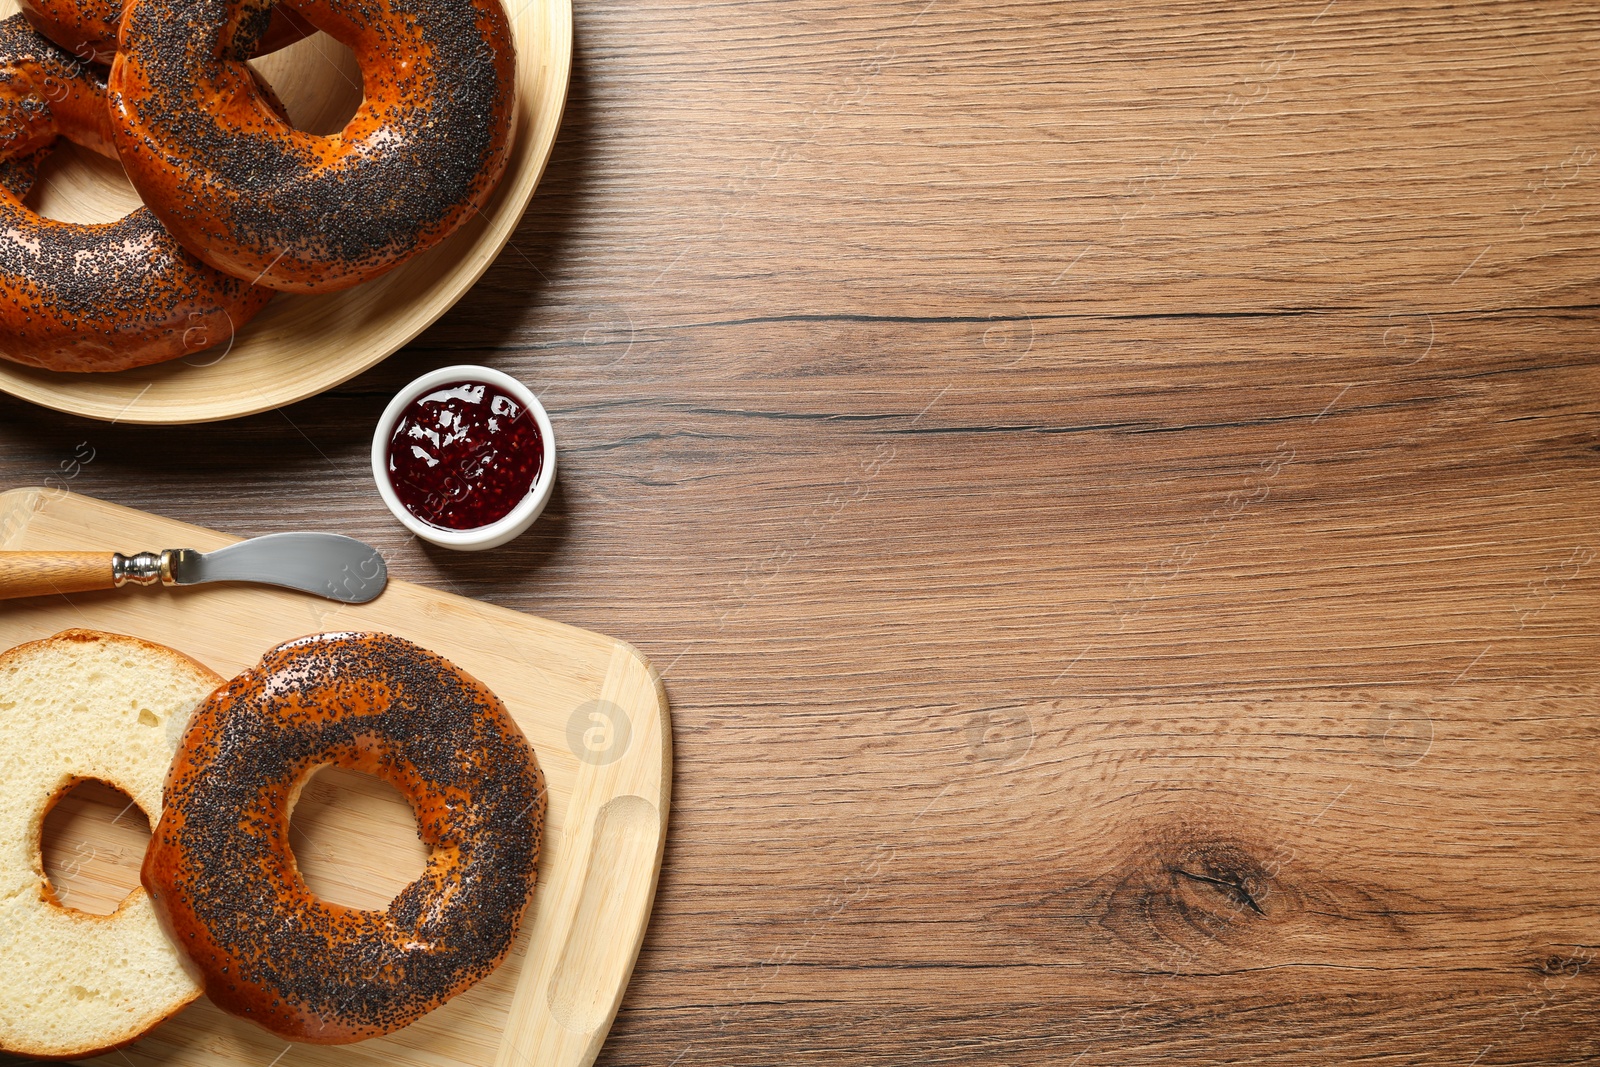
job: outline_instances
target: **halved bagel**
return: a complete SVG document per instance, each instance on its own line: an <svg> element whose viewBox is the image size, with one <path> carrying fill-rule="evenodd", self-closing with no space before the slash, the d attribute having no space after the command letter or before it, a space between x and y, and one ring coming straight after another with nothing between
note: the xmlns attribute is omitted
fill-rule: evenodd
<svg viewBox="0 0 1600 1067"><path fill-rule="evenodd" d="M181 653L141 639L87 630L71 630L0 653L0 1051L51 1059L82 1057L126 1045L194 1000L200 991L162 929L144 888L135 888L114 914L105 917L71 909L57 902L42 867L41 836L44 819L56 800L83 779L100 780L125 792L155 824L160 815L164 782L178 741L195 706L225 680Z"/></svg>

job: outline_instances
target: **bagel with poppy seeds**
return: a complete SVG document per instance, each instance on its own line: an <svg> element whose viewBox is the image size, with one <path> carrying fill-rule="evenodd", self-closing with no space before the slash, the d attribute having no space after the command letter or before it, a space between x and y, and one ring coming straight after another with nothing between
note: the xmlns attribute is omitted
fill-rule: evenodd
<svg viewBox="0 0 1600 1067"><path fill-rule="evenodd" d="M108 66L114 57L123 7L119 0L18 0L18 8L37 31L79 59ZM309 25L296 18L288 8L280 6L272 12L271 20L250 52L254 55L265 55L315 32Z"/></svg>
<svg viewBox="0 0 1600 1067"><path fill-rule="evenodd" d="M129 0L109 81L116 145L130 181L184 247L215 268L275 289L309 293L336 291L377 277L447 237L484 206L504 171L511 147L515 83L515 45L501 0L292 0L295 14L351 48L361 69L364 100L342 132L325 137L294 129L264 106L240 45L271 11L273 0Z"/></svg>
<svg viewBox="0 0 1600 1067"><path fill-rule="evenodd" d="M188 954L211 1001L288 1039L333 1045L379 1036L406 1026L492 972L511 949L534 885L546 802L545 783L531 747L498 697L454 665L408 641L383 633L331 633L287 642L215 692L195 712L172 765L141 879L174 941ZM315 898L299 873L289 842L290 818L298 792L317 769L332 764L385 778L409 799L430 854L423 874L381 911L350 908Z"/></svg>
<svg viewBox="0 0 1600 1067"><path fill-rule="evenodd" d="M105 93L105 69L92 66L72 56L34 30L20 15L0 20L0 154L7 158L24 157L50 145L62 135L104 156L116 159Z"/></svg>
<svg viewBox="0 0 1600 1067"><path fill-rule="evenodd" d="M0 357L43 369L78 372L122 370L170 360L227 341L271 299L273 292L209 268L187 252L146 207L113 222L84 224L45 218L24 204L43 160L61 136L115 159L104 69L78 60L38 34L22 16L0 19Z"/></svg>

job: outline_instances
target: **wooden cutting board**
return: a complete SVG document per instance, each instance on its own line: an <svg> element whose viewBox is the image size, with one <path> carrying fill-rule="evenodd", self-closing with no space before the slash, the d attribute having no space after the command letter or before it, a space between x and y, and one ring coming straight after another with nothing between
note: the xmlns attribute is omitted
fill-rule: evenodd
<svg viewBox="0 0 1600 1067"><path fill-rule="evenodd" d="M172 1064L200 1067L320 1067L333 1064L381 1067L582 1067L594 1061L617 1010L647 926L664 844L671 783L670 724L664 692L656 672L633 647L608 637L406 583L393 582L377 600L362 606L342 605L297 593L234 585L123 591L0 602L0 648L78 626L131 634L174 647L229 677L284 640L324 630L375 629L406 637L447 657L486 684L504 700L535 748L549 783L549 809L537 888L517 946L504 965L480 984L417 1023L385 1038L344 1046L293 1045L218 1010L204 998L127 1049L90 1062L120 1067ZM236 538L66 492L34 488L0 493L0 549L157 550L170 547L219 548ZM416 836L386 834L375 816L394 796L373 779L324 773L309 790L325 840L339 840L338 856L295 850L313 887L345 880L342 895L386 899L394 871L415 861ZM126 850L126 834L84 819L74 824L93 839L78 844L84 856Z"/></svg>

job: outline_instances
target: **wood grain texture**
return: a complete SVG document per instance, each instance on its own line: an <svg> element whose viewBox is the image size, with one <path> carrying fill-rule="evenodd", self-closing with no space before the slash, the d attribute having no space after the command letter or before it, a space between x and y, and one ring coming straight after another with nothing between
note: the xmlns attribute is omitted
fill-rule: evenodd
<svg viewBox="0 0 1600 1067"><path fill-rule="evenodd" d="M45 874L58 904L100 916L115 913L129 893L140 887L140 868L151 837L149 821L140 807L123 791L98 780L83 779L66 791L47 812L41 835L41 857Z"/></svg>
<svg viewBox="0 0 1600 1067"><path fill-rule="evenodd" d="M663 669L678 725L675 817L651 932L600 1064L693 1067L759 1063L1094 1065L1210 1062L1576 1064L1600 1057L1600 841L1596 841L1600 478L1600 13L1572 3L1258 4L810 0L701 6L602 0L579 4L569 111L549 169L512 245L465 300L406 350L327 396L227 425L160 432L66 420L0 399L0 472L14 483L56 482L247 536L309 525L373 540L403 577L627 638ZM516 372L540 391L563 447L555 501L529 536L481 559L411 544L383 509L366 472L368 435L388 396L421 371L467 359ZM67 478L80 443L96 458Z"/></svg>
<svg viewBox="0 0 1600 1067"><path fill-rule="evenodd" d="M107 552L0 552L0 599L22 598L110 589L115 586L115 579L112 554Z"/></svg>

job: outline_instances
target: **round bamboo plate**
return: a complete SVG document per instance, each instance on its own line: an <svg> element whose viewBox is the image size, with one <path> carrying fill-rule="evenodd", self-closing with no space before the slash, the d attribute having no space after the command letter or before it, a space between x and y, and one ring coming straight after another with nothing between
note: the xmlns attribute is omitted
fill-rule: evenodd
<svg viewBox="0 0 1600 1067"><path fill-rule="evenodd" d="M187 357L147 368L99 375L50 373L0 360L0 390L50 408L101 420L153 424L210 422L270 410L325 391L382 361L437 319L471 287L506 244L524 212L549 157L564 107L571 61L572 21L570 0L505 0L518 48L518 97L513 154L499 188L483 211L448 240L379 279L341 292L317 296L282 293L237 333ZM297 127L319 133L337 132L361 101L360 74L349 51L321 33L254 63L278 92ZM86 222L117 219L139 205L137 196L116 164L64 142L47 163L30 203L49 217ZM0 17L16 12L14 0L0 0Z"/></svg>

